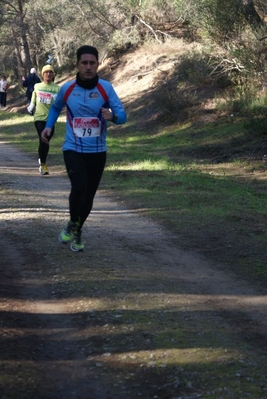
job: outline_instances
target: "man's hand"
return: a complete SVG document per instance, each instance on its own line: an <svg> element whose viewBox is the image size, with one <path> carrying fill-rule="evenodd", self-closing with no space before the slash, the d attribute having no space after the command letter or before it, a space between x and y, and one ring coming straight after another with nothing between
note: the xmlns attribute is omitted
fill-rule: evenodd
<svg viewBox="0 0 267 399"><path fill-rule="evenodd" d="M41 139L44 143L48 144L49 143L48 138L49 137L50 137L52 129L50 128L46 128L42 131L41 135Z"/></svg>
<svg viewBox="0 0 267 399"><path fill-rule="evenodd" d="M108 121L112 121L113 116L113 112L109 109L105 108L101 108L102 118L103 116L104 120Z"/></svg>

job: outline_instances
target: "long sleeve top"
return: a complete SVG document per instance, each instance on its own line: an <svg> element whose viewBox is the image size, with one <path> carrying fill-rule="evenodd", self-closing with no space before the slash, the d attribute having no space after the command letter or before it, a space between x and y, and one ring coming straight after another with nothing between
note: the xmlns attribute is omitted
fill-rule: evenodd
<svg viewBox="0 0 267 399"><path fill-rule="evenodd" d="M43 82L35 84L33 93L31 99L31 104L34 104L35 106L34 121L46 121L48 116L49 110L55 99L60 88L58 85L53 82L49 83L49 84Z"/></svg>
<svg viewBox="0 0 267 399"><path fill-rule="evenodd" d="M107 131L107 121L104 120L101 114L101 107L111 109L116 116L115 124L125 124L127 117L122 104L111 83L100 78L96 87L92 89L86 89L78 85L75 80L66 83L61 87L56 99L50 109L46 125L46 127L52 128L64 107L66 107L66 128L65 139L62 147L63 151L68 150L72 150L77 152L92 153L105 152L107 149L106 139Z"/></svg>
<svg viewBox="0 0 267 399"><path fill-rule="evenodd" d="M1 79L0 82L0 92L6 92L7 80L5 80Z"/></svg>

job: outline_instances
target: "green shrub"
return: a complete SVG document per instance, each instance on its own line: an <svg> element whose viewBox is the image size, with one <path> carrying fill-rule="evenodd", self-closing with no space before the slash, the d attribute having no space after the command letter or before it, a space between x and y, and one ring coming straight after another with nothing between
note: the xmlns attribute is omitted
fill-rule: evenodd
<svg viewBox="0 0 267 399"><path fill-rule="evenodd" d="M192 112L191 108L198 104L198 99L197 95L196 90L188 88L189 87L182 83L175 85L171 80L161 86L159 90L154 94L154 101L157 106L161 109L162 113L170 118L171 116L175 118L175 120L184 120L188 118Z"/></svg>
<svg viewBox="0 0 267 399"><path fill-rule="evenodd" d="M180 59L179 65L177 69L177 73L180 81L187 82L198 85L206 84L211 81L210 76L211 68L209 63L210 59L210 55L208 53L192 51L194 52L187 54L183 55Z"/></svg>

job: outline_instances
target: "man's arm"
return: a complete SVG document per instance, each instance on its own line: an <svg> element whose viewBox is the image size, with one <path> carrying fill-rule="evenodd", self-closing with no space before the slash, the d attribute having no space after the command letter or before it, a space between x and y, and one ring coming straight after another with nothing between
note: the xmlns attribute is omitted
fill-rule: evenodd
<svg viewBox="0 0 267 399"><path fill-rule="evenodd" d="M127 119L127 116L123 106L120 99L119 98L112 85L109 94L109 103L111 111L112 111L111 116L111 121L116 124L122 124L126 123Z"/></svg>
<svg viewBox="0 0 267 399"><path fill-rule="evenodd" d="M64 100L63 90L61 88L56 96L56 98L49 111L46 123L46 128L42 131L41 135L41 139L44 143L48 144L48 137L50 137L52 129L56 122L62 110L65 105Z"/></svg>
<svg viewBox="0 0 267 399"><path fill-rule="evenodd" d="M29 80L27 76L23 81L22 79L22 85L23 87L27 87L29 84Z"/></svg>
<svg viewBox="0 0 267 399"><path fill-rule="evenodd" d="M48 144L49 143L48 138L50 137L52 129L48 127L47 127L42 131L41 135L41 139L44 143Z"/></svg>
<svg viewBox="0 0 267 399"><path fill-rule="evenodd" d="M50 108L47 119L46 123L46 127L50 128L52 129L56 122L61 112L65 105L64 98L64 94L65 90L61 87L58 93L56 94L55 99L55 100Z"/></svg>

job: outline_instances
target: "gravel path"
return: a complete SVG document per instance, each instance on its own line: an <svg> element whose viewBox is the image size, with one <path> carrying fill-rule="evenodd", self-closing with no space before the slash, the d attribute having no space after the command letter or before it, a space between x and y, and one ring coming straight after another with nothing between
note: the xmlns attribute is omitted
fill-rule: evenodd
<svg viewBox="0 0 267 399"><path fill-rule="evenodd" d="M236 362L236 367L242 368L242 358L255 363L255 373L267 361L261 350L266 347L267 311L267 289L252 286L224 269L223 265L212 263L198 254L181 250L176 238L160 226L128 209L123 202L111 200L103 183L97 194L92 214L86 223L83 232L85 252L73 253L68 246L58 242L57 234L68 219L68 205L69 182L63 169L44 177L39 176L36 161L13 148L11 144L2 142L0 146L0 181L1 283L1 362L0 399L10 398L119 399L153 398L168 399L208 397L219 388L220 384L209 385L209 373L217 368L205 365L205 372L200 366L203 359L222 356L225 363ZM239 396L227 391L215 398L246 398L247 387ZM188 339L193 349L204 347L193 355L188 352ZM259 378L259 384L263 384L263 398L267 397L264 383ZM189 367L191 356L196 368Z"/></svg>

